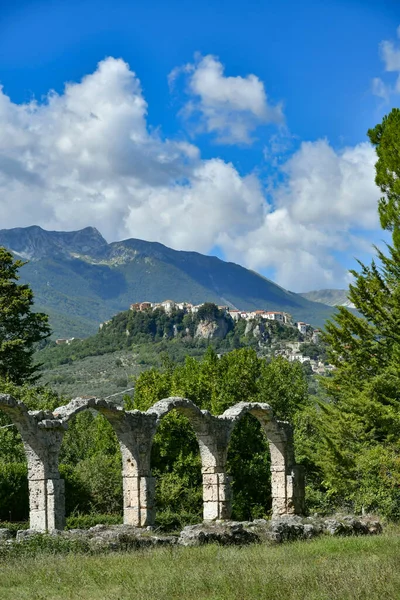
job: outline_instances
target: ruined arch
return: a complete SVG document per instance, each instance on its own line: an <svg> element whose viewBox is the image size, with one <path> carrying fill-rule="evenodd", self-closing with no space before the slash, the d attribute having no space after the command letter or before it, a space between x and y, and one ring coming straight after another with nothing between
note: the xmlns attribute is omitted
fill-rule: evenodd
<svg viewBox="0 0 400 600"><path fill-rule="evenodd" d="M23 403L6 394L0 394L0 409L9 416L19 432L23 442L28 468L29 505L30 527L39 530L64 529L64 483L60 476L58 469L58 455L61 445L65 429L62 423L54 418L53 414L49 411L29 411Z"/></svg>
<svg viewBox="0 0 400 600"><path fill-rule="evenodd" d="M198 440L202 464L204 520L229 519L231 512L231 497L229 477L226 472L226 463L229 440L235 424L247 413L253 414L260 422L270 445L273 507L273 515L301 513L303 509L304 493L302 469L295 464L291 428L289 424L275 420L270 406L262 403L238 403L219 416L212 415L207 411L201 410L188 399L177 397L167 398L155 404L146 413L137 410L126 411L104 400L96 398L76 398L66 405L51 411L29 411L23 403L5 394L0 396L0 409L9 415L22 437L28 464L28 474L30 501L30 527L40 531L64 528L65 514L64 482L60 477L58 466L59 451L69 420L83 410L94 409L101 413L110 422L117 436L122 455L124 523L141 526L154 524L154 479L151 474L150 465L151 447L154 435L163 416L175 408L189 418Z"/></svg>
<svg viewBox="0 0 400 600"><path fill-rule="evenodd" d="M267 403L247 403L243 402L235 405L224 412L222 416L230 421L232 425L229 434L229 439L235 425L245 414L250 414L256 417L268 442L271 460L271 484L272 512L274 516L293 513L301 513L304 509L304 480L302 468L295 463L292 426L288 423L274 418L272 408Z"/></svg>
<svg viewBox="0 0 400 600"><path fill-rule="evenodd" d="M138 410L128 411L102 399L92 397L90 398L76 398L67 405L56 409L53 414L61 419L63 423L67 424L75 416L83 410L94 409L104 416L112 426L118 440L122 459L123 513L124 523L141 527L152 524L151 495L150 483L148 479L148 472L150 467L149 456L149 442L154 434L155 426L155 417L148 417Z"/></svg>
<svg viewBox="0 0 400 600"><path fill-rule="evenodd" d="M152 415L156 417L155 435L164 417L173 411L178 413L186 418L197 442L196 447L200 457L201 478L203 491L203 508L205 503L204 492L204 474L206 470L206 466L210 461L213 450L212 436L210 436L210 419L212 418L209 412L201 410L191 400L181 397L170 397L161 400L148 409L147 414ZM153 478L153 492L155 495L156 478ZM153 437L149 451L151 457L154 437ZM155 509L153 517L155 519Z"/></svg>

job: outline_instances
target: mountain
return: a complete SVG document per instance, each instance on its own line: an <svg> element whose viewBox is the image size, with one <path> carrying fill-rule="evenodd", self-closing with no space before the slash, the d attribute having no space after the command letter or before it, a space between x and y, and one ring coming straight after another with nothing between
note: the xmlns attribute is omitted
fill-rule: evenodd
<svg viewBox="0 0 400 600"><path fill-rule="evenodd" d="M297 320L302 320L316 326L323 326L325 320L332 315L332 309L282 288L259 274L236 264L195 252L177 251L155 242L131 239L109 244L93 226L74 232L46 231L37 226L5 230L0 230L0 245L7 247L18 257L29 261L20 269L21 281L30 284L34 292L37 309L48 313L56 337L85 337L97 331L99 324L119 312L127 309L132 302L151 301L158 302L169 299L197 304L207 301L246 310L262 309L287 311Z"/></svg>
<svg viewBox="0 0 400 600"><path fill-rule="evenodd" d="M354 304L350 302L347 296L348 294L348 290L336 289L324 289L322 290L312 291L305 293L301 293L300 295L305 298L313 302L317 302L322 303L329 306L346 306L350 308L354 308Z"/></svg>

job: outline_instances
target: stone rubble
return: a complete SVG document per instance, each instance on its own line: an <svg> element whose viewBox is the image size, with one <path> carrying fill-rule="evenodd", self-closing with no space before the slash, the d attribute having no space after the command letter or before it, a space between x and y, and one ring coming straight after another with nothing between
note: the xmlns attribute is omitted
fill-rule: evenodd
<svg viewBox="0 0 400 600"><path fill-rule="evenodd" d="M290 515L269 520L259 519L249 522L219 521L186 526L179 534L170 534L158 533L156 528L140 528L130 525L97 525L87 530L75 529L63 531L55 530L51 533L43 534L31 529L18 531L15 538L9 529L0 529L0 545L14 543L26 543L38 536L50 537L56 536L69 540L79 540L87 542L89 550L97 552L104 551L124 551L165 546L178 546L193 547L212 543L222 545L237 545L241 546L256 543L276 544L299 540L308 540L322 535L333 536L347 536L376 535L382 533L382 525L376 517L368 516L358 517L337 515L328 518L318 517L302 517Z"/></svg>

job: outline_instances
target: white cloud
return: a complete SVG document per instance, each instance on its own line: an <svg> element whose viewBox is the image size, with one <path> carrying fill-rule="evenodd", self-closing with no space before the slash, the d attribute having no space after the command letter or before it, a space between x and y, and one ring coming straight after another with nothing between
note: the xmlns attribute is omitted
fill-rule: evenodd
<svg viewBox="0 0 400 600"><path fill-rule="evenodd" d="M389 99L391 91L389 86L385 84L381 78L377 77L376 77L372 79L371 86L372 93L378 97L382 98L386 101Z"/></svg>
<svg viewBox="0 0 400 600"><path fill-rule="evenodd" d="M382 98L387 101L391 95L400 93L400 42L396 44L388 40L383 40L380 45L380 55L384 63L385 71L390 72L395 72L399 73L395 82L394 85L384 82L381 78L377 77L372 80L372 93L377 96ZM400 25L397 29L397 36L400 40Z"/></svg>
<svg viewBox="0 0 400 600"><path fill-rule="evenodd" d="M290 289L303 290L319 287L334 287L345 281L345 271L332 256L333 252L340 251L353 255L366 250L361 230L370 230L378 227L377 204L379 193L374 183L374 172L375 152L369 144L360 144L336 153L326 140L303 143L300 148L285 164L286 182L275 190L275 209L267 213L259 227L237 238L230 236L224 240L223 247L228 248L230 257L236 260L244 260L252 269L259 270L268 265L276 269L278 283Z"/></svg>
<svg viewBox="0 0 400 600"><path fill-rule="evenodd" d="M169 77L170 85L173 85L178 76L184 72L187 79L187 91L191 98L180 113L187 119L195 118L194 130L198 132L203 131L216 134L217 142L228 144L250 144L252 140L252 134L258 126L267 123L282 124L284 120L281 104L272 105L269 101L263 83L257 76L250 74L245 77L237 76L225 76L223 64L215 57L210 54L204 57L198 56L194 64L188 64L173 70Z"/></svg>
<svg viewBox="0 0 400 600"><path fill-rule="evenodd" d="M400 71L400 46L396 47L394 43L387 40L382 41L380 46L381 56L385 64L385 71ZM400 25L397 29L397 37L400 38Z"/></svg>
<svg viewBox="0 0 400 600"><path fill-rule="evenodd" d="M339 250L356 255L364 240L359 228L370 229L377 225L376 205L379 195L374 183L374 151L367 143L335 152L326 140L304 143L282 166L284 182L274 189L267 202L264 188L255 173L242 177L232 164L217 158L203 160L197 147L184 141L165 140L160 134L149 133L146 120L147 107L138 78L124 61L110 58L100 62L96 71L78 83L69 83L62 94L50 93L45 103L15 104L0 90L0 222L2 228L38 224L49 229L74 229L92 225L97 227L109 241L129 237L159 241L175 248L206 252L219 245L227 258L258 270L275 269L277 283L296 290L344 284L345 271L332 257L332 251ZM254 111L262 110L262 105L254 101Z"/></svg>

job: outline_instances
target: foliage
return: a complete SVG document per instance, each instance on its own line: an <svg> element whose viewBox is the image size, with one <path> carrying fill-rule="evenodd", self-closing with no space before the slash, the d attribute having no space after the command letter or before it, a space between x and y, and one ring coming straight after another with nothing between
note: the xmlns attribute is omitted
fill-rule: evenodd
<svg viewBox="0 0 400 600"><path fill-rule="evenodd" d="M14 260L11 253L4 248L0 246L0 378L7 378L18 384L34 380L38 367L31 362L34 351L34 344L51 335L48 323L48 318L45 314L33 312L33 293L28 285L18 284L18 271L24 264L21 260Z"/></svg>
<svg viewBox="0 0 400 600"><path fill-rule="evenodd" d="M136 380L134 399L127 402L127 408L146 410L157 401L168 396L182 396L188 398L201 408L219 414L239 401L258 401L271 403L278 418L292 418L308 404L307 382L300 364L291 364L282 358L274 359L268 364L256 354L255 350L246 347L220 356L210 347L200 361L188 356L183 365L167 362L163 369L151 369L140 374ZM165 417L154 439L152 459L152 466L158 477L157 501L161 507L173 506L173 512L188 511L191 507L201 511L200 481L200 460L196 438L186 418L173 412ZM234 518L256 518L267 514L270 509L270 480L268 447L257 420L250 416L238 422L232 435L228 458L229 471L233 478L234 502Z"/></svg>
<svg viewBox="0 0 400 600"><path fill-rule="evenodd" d="M385 116L382 122L368 132L371 143L375 146L378 159L376 163L376 175L375 182L380 188L383 195L379 202L379 215L382 228L393 232L396 245L400 243L398 236L400 228L400 155L398 147L398 143L400 128L400 109L394 108L389 115Z"/></svg>
<svg viewBox="0 0 400 600"><path fill-rule="evenodd" d="M88 514L74 513L67 517L66 522L66 529L88 529L96 525L100 524L110 526L122 524L122 515L116 514L110 514L92 513Z"/></svg>
<svg viewBox="0 0 400 600"><path fill-rule="evenodd" d="M27 515L28 499L28 490L27 469L26 464L13 462L8 464L1 461L0 464L0 520L21 520L25 519Z"/></svg>
<svg viewBox="0 0 400 600"><path fill-rule="evenodd" d="M386 253L376 248L377 259L368 266L360 263L360 271L351 271L354 279L350 287L349 298L360 314L354 314L344 307L339 307L339 312L333 321L327 323L324 341L329 344L329 357L336 370L331 377L320 381L328 394L328 401L320 402L314 414L314 430L302 449L313 467L317 486L332 502L349 506L356 510L376 510L392 519L400 518L400 496L399 492L400 470L399 454L400 424L400 240L399 232L400 214L399 194L400 154L398 150L398 140L400 136L400 111L395 109L374 129L369 131L370 140L376 147L378 158L376 165L376 181L384 195L379 202L379 213L382 227L392 232L392 244L387 246Z"/></svg>
<svg viewBox="0 0 400 600"><path fill-rule="evenodd" d="M327 353L325 344L319 343L320 344L310 343L305 343L301 344L299 349L302 354L311 358L315 360L319 360L322 362L327 362Z"/></svg>
<svg viewBox="0 0 400 600"><path fill-rule="evenodd" d="M66 483L66 511L67 515L83 513L103 513L120 514L122 510L122 490L121 457L118 442L114 432L108 421L100 414L95 416L89 411L84 411L76 416L70 423L62 444L60 455L61 471Z"/></svg>

